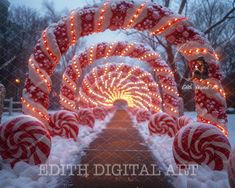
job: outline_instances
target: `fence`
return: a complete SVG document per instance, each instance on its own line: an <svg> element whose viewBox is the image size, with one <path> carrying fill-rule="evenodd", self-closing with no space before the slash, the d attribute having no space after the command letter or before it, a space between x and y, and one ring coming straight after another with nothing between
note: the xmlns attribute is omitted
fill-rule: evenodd
<svg viewBox="0 0 235 188"><path fill-rule="evenodd" d="M11 99L4 99L4 112L8 112L10 116L11 115L14 113L12 112L20 112L22 109L22 103L19 101L14 101L13 98L9 98Z"/></svg>

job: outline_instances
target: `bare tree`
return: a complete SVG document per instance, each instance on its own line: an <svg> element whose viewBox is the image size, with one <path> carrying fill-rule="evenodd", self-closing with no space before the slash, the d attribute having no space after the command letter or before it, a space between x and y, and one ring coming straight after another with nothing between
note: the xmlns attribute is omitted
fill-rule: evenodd
<svg viewBox="0 0 235 188"><path fill-rule="evenodd" d="M41 36L41 31L45 28L47 24L47 20L40 16L35 10L28 8L24 6L20 6L18 7L11 7L9 12L8 21L6 25L6 31L5 36L6 43L0 45L4 45L3 47L6 51L2 65L0 71L0 80L8 89L6 93L7 97L15 97L18 92L23 86L23 82L27 68L27 61L30 55L37 40ZM15 79L21 80L21 84L15 84Z"/></svg>
<svg viewBox="0 0 235 188"><path fill-rule="evenodd" d="M45 12L44 18L46 18L49 24L50 23L54 23L58 22L63 15L67 15L68 11L69 10L65 9L61 11L56 11L55 6L54 8L54 3L55 2L51 1L44 0L42 4L43 8L44 8Z"/></svg>
<svg viewBox="0 0 235 188"><path fill-rule="evenodd" d="M206 0L204 4L203 4L198 0L196 4L198 8L196 9L191 6L191 18L196 26L202 30L210 41L212 45L219 55L221 64L225 74L227 75L235 71L234 60L235 62L234 50L235 46L234 42L235 32L235 0L231 1L224 2L215 0Z"/></svg>
<svg viewBox="0 0 235 188"><path fill-rule="evenodd" d="M235 68L234 63L234 44L231 40L234 36L234 2L235 0L231 1L205 0L190 1L184 0L178 0L178 13L187 15L189 18L198 29L205 33L205 34L210 41L213 47L219 51L220 55L220 59L223 63L224 68L229 72ZM177 52L174 46L161 37L149 35L146 31L141 33L136 31L130 31L127 35L132 35L143 42L154 50L159 51L174 72L174 74L180 93L185 92L181 90L182 87L188 79L184 79L190 77L190 72L185 59L179 54ZM161 5L171 8L176 9L175 4L176 0L163 0ZM178 70L178 65L178 61L183 68L181 74ZM192 98L193 92L187 98Z"/></svg>
<svg viewBox="0 0 235 188"><path fill-rule="evenodd" d="M165 59L168 63L172 70L176 70L175 59L175 50L173 46L163 38L158 36L153 36L146 32L138 33L140 32L129 32L128 34L130 35L135 34L139 39L140 37L143 39L141 39L144 43L149 45L152 49L157 51L159 48L159 47L164 50L162 54L162 57L166 57L166 59ZM180 5L177 12L181 14L184 10L187 4L187 0L181 0L181 1ZM165 0L162 2L164 6L169 8L171 4L172 1L170 0ZM180 76L177 71L174 71L175 75L175 79L176 79L178 83L180 80Z"/></svg>

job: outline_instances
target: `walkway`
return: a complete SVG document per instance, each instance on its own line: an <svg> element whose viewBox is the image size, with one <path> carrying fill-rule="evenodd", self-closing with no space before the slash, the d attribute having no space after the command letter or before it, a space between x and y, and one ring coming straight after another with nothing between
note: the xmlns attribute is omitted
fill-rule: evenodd
<svg viewBox="0 0 235 188"><path fill-rule="evenodd" d="M159 173L158 167L153 167L156 165L156 161L151 152L148 148L139 134L137 129L133 127L131 120L126 111L117 111L105 130L101 133L97 139L92 142L84 157L83 157L80 164L88 164L88 177L82 176L73 176L70 180L73 185L72 187L83 188L154 188L168 188L173 187L167 182L167 178L163 174L152 176L150 174L155 174ZM118 169L122 169L122 175L118 174ZM100 176L94 176L94 173L99 173ZM135 164L135 167L129 166ZM103 167L105 167L105 171L103 171ZM136 172L132 171L136 168ZM146 176L147 172L149 175ZM100 175L105 174L107 175Z"/></svg>

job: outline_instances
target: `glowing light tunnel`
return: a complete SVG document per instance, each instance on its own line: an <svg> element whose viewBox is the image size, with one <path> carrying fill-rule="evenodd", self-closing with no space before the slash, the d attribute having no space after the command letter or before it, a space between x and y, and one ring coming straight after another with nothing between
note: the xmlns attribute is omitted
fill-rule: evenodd
<svg viewBox="0 0 235 188"><path fill-rule="evenodd" d="M61 86L60 101L62 107L69 110L74 111L76 107L75 102L75 95L78 82L78 78L79 78L82 70L88 66L92 64L99 59L117 56L135 58L139 60L147 63L152 68L154 72L161 91L161 96L163 100L163 110L167 113L175 117L179 117L179 110L182 104L180 101L178 92L173 73L168 65L165 61L161 59L160 55L154 51L144 47L144 44L140 44L124 42L108 43L103 42L89 48L82 52L78 55L74 57L70 64L64 72Z"/></svg>
<svg viewBox="0 0 235 188"><path fill-rule="evenodd" d="M191 72L194 72L199 65L197 61L198 57L203 57L208 65L208 76L205 80L193 79L194 84L204 87L197 87L195 94L195 99L198 121L206 122L217 126L223 133L227 134L227 129L226 102L225 97L221 83L220 65L218 61L218 57L206 38L189 23L186 18L173 12L150 1L146 2L123 0L121 1L111 0L106 3L91 7L87 7L72 11L67 18L64 18L57 23L50 26L43 31L42 35L35 47L32 55L29 60L29 74L23 91L22 104L22 108L24 113L35 117L39 119L47 125L49 118L48 114L49 98L49 94L51 90L51 81L50 77L58 64L62 55L67 52L68 48L76 42L80 38L98 32L102 32L108 29L112 30L125 29L135 29L139 31L146 31L153 35L161 35L170 43L176 46L179 51L185 58L188 62ZM207 89L200 89L206 87Z"/></svg>
<svg viewBox="0 0 235 188"><path fill-rule="evenodd" d="M79 90L78 98L79 98L78 106L84 108L93 108L97 106L101 106L108 107L112 106L115 101L120 99L128 101L128 106L147 110L149 111L158 112L162 111L162 100L158 88L158 84L154 80L151 74L143 70L137 66L133 66L126 65L122 63L116 64L111 64L109 63L104 66L100 66L93 68L91 72L86 75Z"/></svg>

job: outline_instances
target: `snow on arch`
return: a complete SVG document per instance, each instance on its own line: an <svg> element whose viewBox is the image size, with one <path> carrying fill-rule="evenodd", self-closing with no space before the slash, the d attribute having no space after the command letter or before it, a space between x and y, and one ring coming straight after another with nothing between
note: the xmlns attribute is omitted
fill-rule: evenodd
<svg viewBox="0 0 235 188"><path fill-rule="evenodd" d="M114 56L118 56L134 58L145 62L150 65L154 72L157 78L162 92L163 106L163 110L174 117L178 117L180 115L179 110L181 107L179 96L176 83L172 72L168 64L160 58L160 55L154 51L144 47L144 44L139 44L126 42L106 43L103 42L88 48L79 54L73 57L72 61L70 63L66 68L64 72L62 81L61 85L60 102L63 108L74 111L76 107L75 102L75 95L78 82L78 78L79 78L82 70L93 63L97 60L102 58L106 58Z"/></svg>
<svg viewBox="0 0 235 188"><path fill-rule="evenodd" d="M93 108L98 106L111 107L116 100L122 99L128 102L129 107L144 109L148 111L157 112L162 112L162 100L158 89L158 85L153 78L151 74L145 71L137 66L132 66L121 63L115 64L106 63L104 66L98 66L94 68L85 76L79 89L79 107L84 108Z"/></svg>
<svg viewBox="0 0 235 188"><path fill-rule="evenodd" d="M112 0L98 6L88 7L81 9L72 11L68 17L61 20L56 24L49 26L42 34L29 60L29 74L26 82L22 100L24 113L34 116L41 120L47 125L48 115L47 109L49 105L49 100L48 96L51 89L51 81L50 77L59 61L62 54L66 52L69 46L75 44L77 40L81 37L108 29L112 30L133 28L142 31L146 30L153 35L160 35L166 38L171 44L176 45L179 51L188 61L192 72L198 67L198 62L194 60L201 56L205 59L208 66L208 77L204 80L198 79L194 79L194 83L198 86L196 89L196 109L198 116L198 120L216 125L222 131L227 135L227 123L225 95L220 80L220 68L214 51L208 42L201 33L194 29L190 23L184 17L174 13L171 11L152 2L142 3L124 0Z"/></svg>

